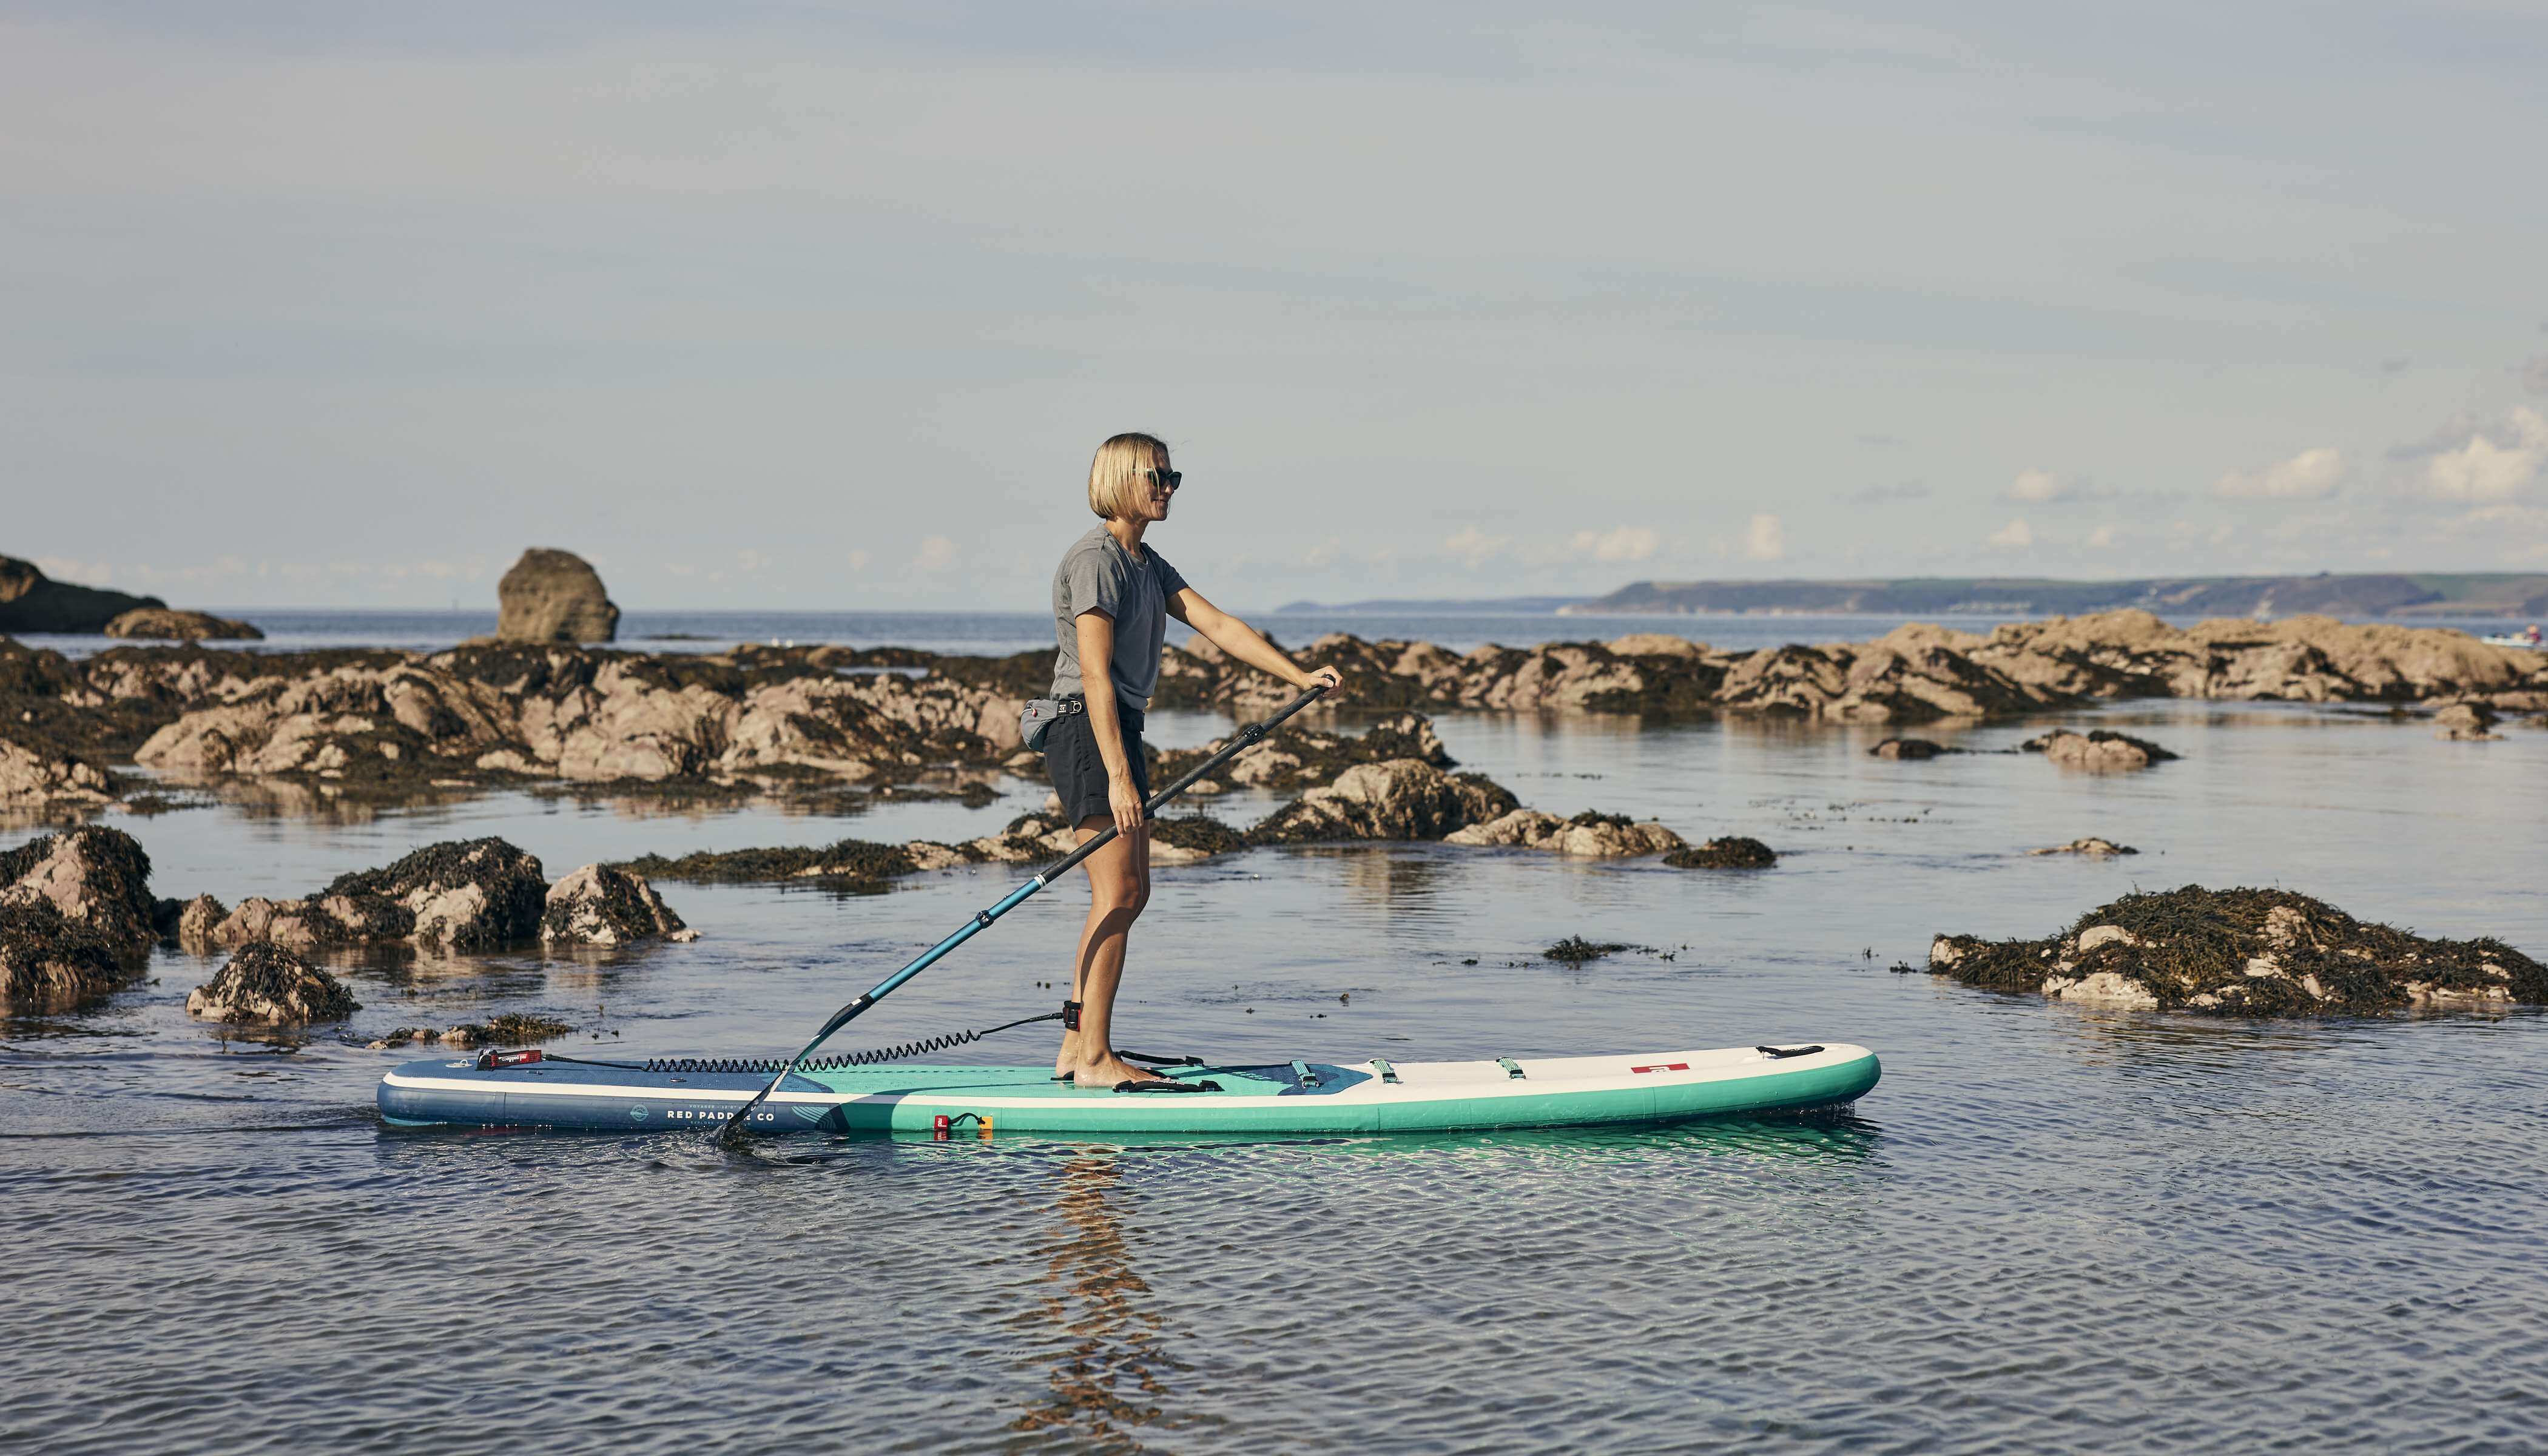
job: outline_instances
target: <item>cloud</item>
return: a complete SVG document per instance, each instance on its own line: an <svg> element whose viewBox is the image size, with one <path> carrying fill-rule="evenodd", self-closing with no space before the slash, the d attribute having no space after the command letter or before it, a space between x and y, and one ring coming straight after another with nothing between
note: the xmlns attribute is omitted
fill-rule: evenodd
<svg viewBox="0 0 2548 1456"><path fill-rule="evenodd" d="M1928 499L1932 493L1931 488L1924 480L1910 480L1892 484L1872 484L1843 495L1840 499L1851 503L1872 504Z"/></svg>
<svg viewBox="0 0 2548 1456"><path fill-rule="evenodd" d="M2214 485L2212 494L2225 498L2253 498L2279 500L2321 500L2335 495L2346 471L2342 453L2333 447L2315 447L2255 472L2226 472Z"/></svg>
<svg viewBox="0 0 2548 1456"><path fill-rule="evenodd" d="M956 561L957 545L948 536L932 534L921 541L913 563L922 571L934 573L945 570Z"/></svg>
<svg viewBox="0 0 2548 1456"><path fill-rule="evenodd" d="M1573 539L1574 550L1601 562L1627 562L1644 560L1654 555L1661 545L1660 533L1650 527L1621 525L1605 532L1587 530L1578 532Z"/></svg>
<svg viewBox="0 0 2548 1456"><path fill-rule="evenodd" d="M1759 561L1775 561L1785 556L1785 540L1782 520L1777 514L1765 512L1754 514L1748 522L1743 541L1743 553L1749 559Z"/></svg>
<svg viewBox="0 0 2548 1456"><path fill-rule="evenodd" d="M2005 499L2018 502L2044 504L2113 498L2117 493L2112 488L2099 488L2086 481L2058 475L2039 468L2030 468L2019 473L2005 493Z"/></svg>
<svg viewBox="0 0 2548 1456"><path fill-rule="evenodd" d="M2502 417L2483 423L2459 418L2422 444L2392 451L2393 457L2420 464L2407 483L2411 492L2443 500L2478 502L2505 501L2526 493L2548 470L2548 417L2527 407L2515 407Z"/></svg>
<svg viewBox="0 0 2548 1456"><path fill-rule="evenodd" d="M2084 544L2087 548L2097 550L2113 550L2121 544L2120 534L2114 525L2108 523L2099 525L2086 539Z"/></svg>
<svg viewBox="0 0 2548 1456"><path fill-rule="evenodd" d="M2525 360L2518 371L2520 381L2527 392L2548 396L2548 355L2539 355Z"/></svg>
<svg viewBox="0 0 2548 1456"><path fill-rule="evenodd" d="M853 571L864 572L872 560L870 553L864 549L856 549L848 553L848 563Z"/></svg>
<svg viewBox="0 0 2548 1456"><path fill-rule="evenodd" d="M2028 547L2034 544L2035 534L2031 526L2022 518L2012 518L2006 525L1985 538L1985 544L1999 549L2016 549Z"/></svg>
<svg viewBox="0 0 2548 1456"><path fill-rule="evenodd" d="M1489 561L1502 554L1510 544L1509 536L1490 535L1474 525L1467 525L1443 540L1443 549L1473 570L1481 568Z"/></svg>

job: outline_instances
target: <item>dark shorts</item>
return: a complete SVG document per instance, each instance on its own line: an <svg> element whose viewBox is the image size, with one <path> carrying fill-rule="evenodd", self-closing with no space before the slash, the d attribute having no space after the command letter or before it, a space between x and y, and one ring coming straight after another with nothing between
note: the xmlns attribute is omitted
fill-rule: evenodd
<svg viewBox="0 0 2548 1456"><path fill-rule="evenodd" d="M1048 774L1068 823L1075 826L1092 816L1113 818L1109 798L1109 777L1088 716L1084 711L1065 715L1054 722L1046 735L1045 752ZM1123 733L1126 758L1140 795L1146 800L1151 791L1146 762L1141 747L1142 713L1119 701L1117 707Z"/></svg>

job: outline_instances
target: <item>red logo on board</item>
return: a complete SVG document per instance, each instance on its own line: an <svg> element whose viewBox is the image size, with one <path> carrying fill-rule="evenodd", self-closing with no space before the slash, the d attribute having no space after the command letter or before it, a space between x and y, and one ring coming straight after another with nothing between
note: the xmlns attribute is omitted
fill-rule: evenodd
<svg viewBox="0 0 2548 1456"><path fill-rule="evenodd" d="M1686 1071L1690 1066L1684 1062L1674 1063L1651 1065L1632 1065L1631 1069L1632 1073L1639 1074L1661 1071Z"/></svg>

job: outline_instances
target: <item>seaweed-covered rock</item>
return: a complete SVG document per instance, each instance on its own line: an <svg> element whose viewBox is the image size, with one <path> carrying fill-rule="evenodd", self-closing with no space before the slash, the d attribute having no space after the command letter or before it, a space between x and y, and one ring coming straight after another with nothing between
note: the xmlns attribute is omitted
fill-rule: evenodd
<svg viewBox="0 0 2548 1456"><path fill-rule="evenodd" d="M0 721L0 805L31 807L51 803L100 804L113 800L119 792L119 781L111 772L83 756L16 724Z"/></svg>
<svg viewBox="0 0 2548 1456"><path fill-rule="evenodd" d="M230 912L219 899L209 893L200 893L180 907L176 920L173 938L182 949L199 952L217 945L216 932Z"/></svg>
<svg viewBox="0 0 2548 1456"><path fill-rule="evenodd" d="M2040 753L2056 765L2092 772L2119 772L2145 768L2179 756L2151 742L2109 730L2093 730L2085 734L2063 728L2022 743L2023 752Z"/></svg>
<svg viewBox="0 0 2548 1456"><path fill-rule="evenodd" d="M1469 826L1495 819L1519 807L1511 792L1477 774L1450 774L1421 760L1402 759L1353 767L1340 774L1333 783L1312 790L1256 826L1247 837L1255 844L1292 844L1338 840L1438 840Z"/></svg>
<svg viewBox="0 0 2548 1456"><path fill-rule="evenodd" d="M2030 850L2025 853L2031 856L2076 855L2092 857L2108 857L2138 855L2138 850L2100 837L2086 837L2060 845Z"/></svg>
<svg viewBox="0 0 2548 1456"><path fill-rule="evenodd" d="M49 899L0 900L0 1006L16 1011L68 1009L112 992L139 975L145 961L131 946L121 944L87 923L71 920Z"/></svg>
<svg viewBox="0 0 2548 1456"><path fill-rule="evenodd" d="M156 941L156 901L146 888L150 867L146 854L131 836L113 828L91 825L40 838L0 855L0 905L44 903L51 905L67 921L90 928L118 947L136 951Z"/></svg>
<svg viewBox="0 0 2548 1456"><path fill-rule="evenodd" d="M799 878L837 878L862 881L878 880L911 873L922 866L908 846L845 839L827 847L789 848L757 848L723 852L696 852L678 858L650 855L610 866L651 878L702 882L745 882Z"/></svg>
<svg viewBox="0 0 2548 1456"><path fill-rule="evenodd" d="M203 640L263 640L264 634L252 624L200 611L157 607L140 607L120 614L105 624L104 635L117 638L190 641Z"/></svg>
<svg viewBox="0 0 2548 1456"><path fill-rule="evenodd" d="M2354 918L2324 902L2289 891L2248 888L2218 890L2191 885L2170 891L2133 894L2089 912L2066 931L2039 940L1991 941L1971 936L1940 935L1931 947L1930 969L1969 985L2119 1006L2179 1009L2225 1015L2365 1014L2409 1007L2548 1005L2548 967L2499 941L2430 939Z"/></svg>
<svg viewBox="0 0 2548 1456"><path fill-rule="evenodd" d="M531 548L508 570L499 584L500 609L499 638L506 641L579 643L612 641L620 613L593 568L575 553L549 548Z"/></svg>
<svg viewBox="0 0 2548 1456"><path fill-rule="evenodd" d="M1360 735L1337 734L1298 725L1243 752L1216 771L1216 777L1198 782L1189 793L1211 794L1243 785L1286 793L1330 783L1344 771L1356 765L1413 758L1445 771L1456 767L1427 717L1419 713L1406 712L1373 723ZM1227 746L1232 740L1224 737L1196 749L1157 754L1151 780L1163 784Z"/></svg>
<svg viewBox="0 0 2548 1456"><path fill-rule="evenodd" d="M1247 837L1244 832L1213 817L1197 814L1156 818L1149 825L1154 857L1163 848L1181 852L1181 858L1197 859L1233 852L1247 847Z"/></svg>
<svg viewBox="0 0 2548 1456"><path fill-rule="evenodd" d="M429 844L383 868L345 874L309 898L279 901L249 896L211 930L213 943L232 947L263 941L298 947L407 940L460 950L491 948L537 935L545 912L547 887L538 859L500 839L494 838Z"/></svg>
<svg viewBox="0 0 2548 1456"><path fill-rule="evenodd" d="M2497 715L2491 705L2474 701L2461 701L2444 706L2435 716L2437 738L2447 741L2481 742L2498 740L2502 736L2494 731Z"/></svg>
<svg viewBox="0 0 2548 1456"><path fill-rule="evenodd" d="M1911 761L1926 760L1960 751L1947 748L1933 741L1914 738L1889 737L1881 741L1868 750L1870 756L1888 760Z"/></svg>
<svg viewBox="0 0 2548 1456"><path fill-rule="evenodd" d="M1676 868L1763 868L1775 866L1776 854L1758 839L1735 836L1717 838L1695 846L1685 846L1665 856L1663 864Z"/></svg>
<svg viewBox="0 0 2548 1456"><path fill-rule="evenodd" d="M684 943L698 938L641 874L591 864L576 870L548 889L541 926L541 940L548 945L616 946L658 938Z"/></svg>
<svg viewBox="0 0 2548 1456"><path fill-rule="evenodd" d="M194 1017L229 1023L296 1025L345 1019L360 1005L335 976L271 942L242 946L211 981L190 992L186 1010Z"/></svg>
<svg viewBox="0 0 2548 1456"><path fill-rule="evenodd" d="M1473 825L1448 835L1444 842L1464 846L1525 848L1587 858L1620 858L1666 853L1686 847L1681 836L1658 823L1633 821L1626 816L1586 812L1565 819L1542 811L1516 808L1487 823Z"/></svg>

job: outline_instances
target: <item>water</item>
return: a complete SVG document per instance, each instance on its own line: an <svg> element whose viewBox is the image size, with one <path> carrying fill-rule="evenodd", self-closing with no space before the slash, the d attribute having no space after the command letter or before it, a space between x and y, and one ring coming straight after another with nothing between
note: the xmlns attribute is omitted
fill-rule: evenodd
<svg viewBox="0 0 2548 1456"><path fill-rule="evenodd" d="M1303 645L1327 632L1429 641L1463 652L1484 644L1527 645L1554 640L1606 640L1630 633L1666 632L1737 651L1795 643L1855 642L1878 637L1908 619L1898 615L1784 614L1598 615L1299 611L1254 615L1254 622L1284 644ZM740 643L835 643L858 646L896 645L943 653L1000 655L1052 646L1053 624L1047 611L774 612L630 610L623 614L617 646L650 651L722 651ZM429 652L496 631L493 611L364 611L333 609L230 607L217 613L251 621L267 634L262 642L214 645L262 651L374 646ZM124 644L102 636L20 634L20 640L79 657ZM2417 619L2415 623L2484 635L2511 630L2503 618ZM1985 635L2005 618L1997 616L1927 615L1916 618ZM1182 646L1193 634L1172 621L1169 640ZM2201 618L2179 614L2167 620L2187 627Z"/></svg>
<svg viewBox="0 0 2548 1456"><path fill-rule="evenodd" d="M322 1033L296 1046L223 1040L181 1010L219 961L163 952L148 982L93 1014L0 1024L0 1222L18 1241L0 1304L13 1346L0 1448L35 1451L444 1449L500 1442L562 1452L1497 1450L2095 1451L2519 1451L2548 1442L2543 1361L2543 1021L2536 1015L2242 1024L2062 1007L1887 971L1942 930L2038 935L2134 886L2283 882L2368 917L2548 953L2539 799L2548 732L2478 746L2339 710L2159 702L2071 717L2155 738L2187 757L2146 774L2090 778L2024 755L1874 761L1871 729L1445 713L1449 748L1540 807L1656 814L1688 836L1753 833L1783 852L1776 870L1723 874L1410 845L1259 852L1164 872L1137 943L1124 1020L1132 1044L1248 1058L1517 1055L1844 1039L1878 1048L1886 1080L1845 1118L1635 1131L1260 1142L794 1142L729 1155L700 1138L429 1134L381 1127L371 1085L397 1059ZM987 868L914 877L883 894L668 884L701 941L616 953L372 958L347 970L365 1004L347 1034L539 1009L610 1048L775 1050L1015 881ZM298 892L438 838L499 832L564 869L636 851L983 832L1044 792L1023 782L998 805L885 804L863 815L694 812L509 794L333 822L208 808L118 822L151 850L159 894ZM869 1045L1046 1010L1080 911L1065 888L1034 900L853 1029ZM1564 969L1534 953L1574 933L1661 948ZM2143 850L2118 862L2025 857L2021 851L2095 832ZM1191 744L1227 726L1206 714L1159 714L1156 739ZM1040 1028L969 1048L994 1061L1047 1055ZM1965 747L2007 747L2030 728L1966 731Z"/></svg>

